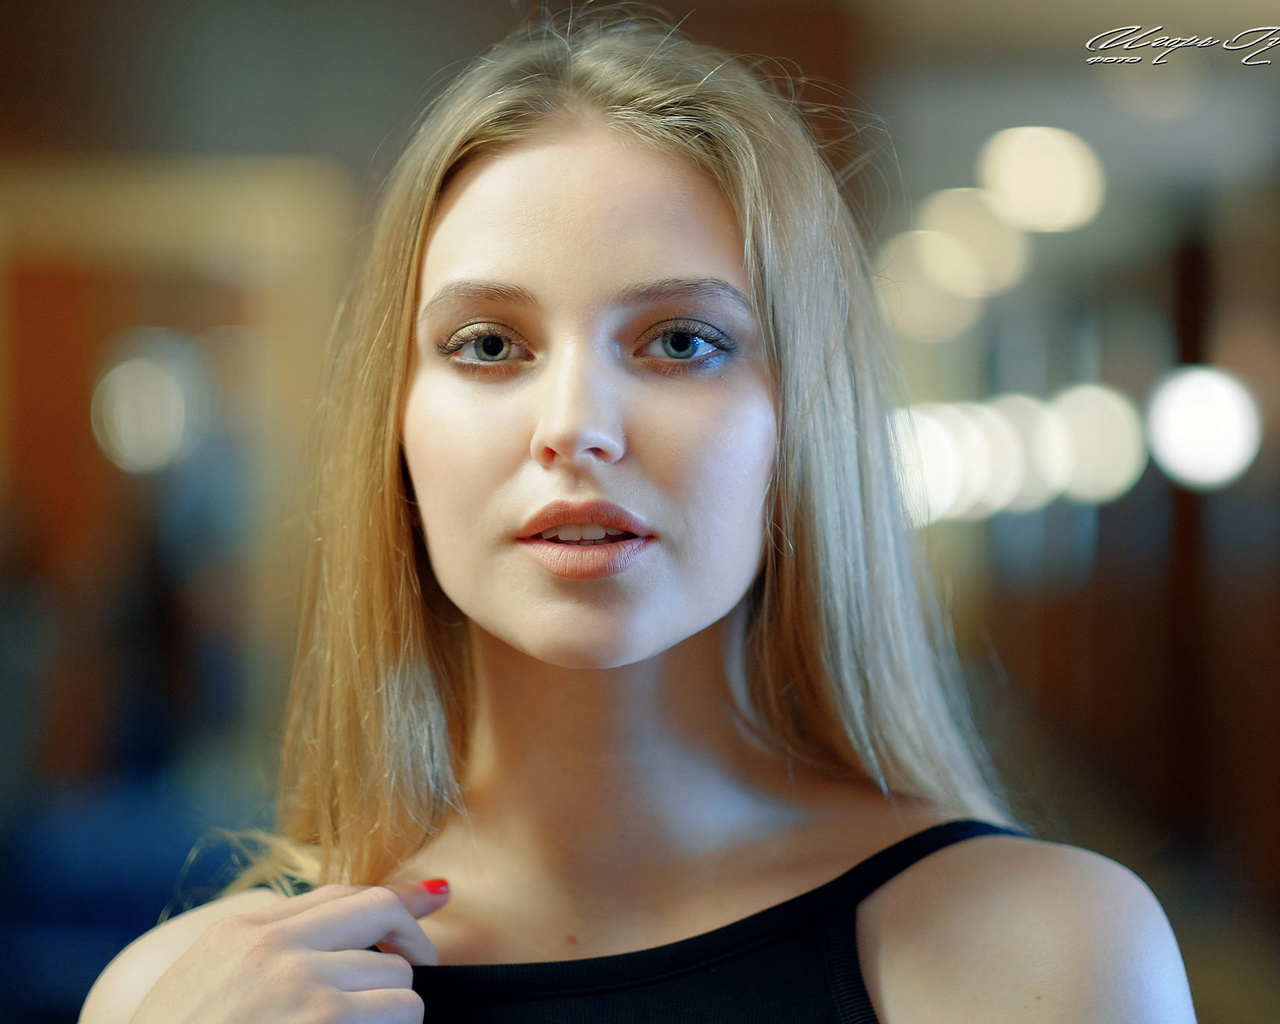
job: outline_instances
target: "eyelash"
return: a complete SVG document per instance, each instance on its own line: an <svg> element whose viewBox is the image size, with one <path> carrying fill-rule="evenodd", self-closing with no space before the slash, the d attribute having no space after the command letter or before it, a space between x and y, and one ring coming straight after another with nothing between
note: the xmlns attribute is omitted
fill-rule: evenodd
<svg viewBox="0 0 1280 1024"><path fill-rule="evenodd" d="M737 343L723 331L706 323L693 320L675 320L665 322L645 343L644 348L668 334L687 334L712 346L716 351L699 358L683 359L668 358L660 360L665 366L660 372L670 375L676 374L706 372L719 368L737 348ZM436 344L436 349L442 356L450 357L486 337L499 336L517 346L517 331L488 321L465 326L451 337ZM455 363L471 372L492 372L499 367L504 367L515 361L508 359L499 360L453 359Z"/></svg>

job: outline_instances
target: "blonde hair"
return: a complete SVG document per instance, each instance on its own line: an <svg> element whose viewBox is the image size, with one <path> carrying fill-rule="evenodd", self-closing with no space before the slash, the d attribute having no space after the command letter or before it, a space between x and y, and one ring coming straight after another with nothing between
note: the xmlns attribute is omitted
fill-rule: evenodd
<svg viewBox="0 0 1280 1024"><path fill-rule="evenodd" d="M312 556L296 672L287 710L277 837L242 883L289 874L310 881L379 882L430 839L460 797L457 769L465 754L469 707L464 618L440 590L429 567L401 454L400 417L408 381L416 277L425 229L443 188L462 161L529 137L553 121L592 119L696 163L715 177L739 217L780 408L771 529L763 568L752 590L746 669L751 708L762 732L778 750L834 774L871 780L884 791L990 819L1006 819L963 705L953 650L899 502L887 424L893 375L857 229L835 174L793 102L742 61L623 8L557 18L506 40L475 62L434 102L386 184L366 260L339 318L325 409Z"/></svg>

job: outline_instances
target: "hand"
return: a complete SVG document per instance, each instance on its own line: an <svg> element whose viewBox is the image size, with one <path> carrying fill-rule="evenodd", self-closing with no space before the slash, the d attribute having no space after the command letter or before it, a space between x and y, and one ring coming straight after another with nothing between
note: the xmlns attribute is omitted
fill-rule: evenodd
<svg viewBox="0 0 1280 1024"><path fill-rule="evenodd" d="M416 920L438 910L448 899L447 886L435 893L423 885L361 888L332 884L245 914L217 919L158 980L142 1001L129 1024L317 1024L362 1024L421 1024L424 1011L422 1001L412 989L412 965L437 965L438 955Z"/></svg>

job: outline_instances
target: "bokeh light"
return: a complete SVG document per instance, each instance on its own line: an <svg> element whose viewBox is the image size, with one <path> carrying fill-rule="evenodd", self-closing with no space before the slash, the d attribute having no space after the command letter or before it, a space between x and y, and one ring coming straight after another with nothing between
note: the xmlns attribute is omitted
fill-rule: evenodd
<svg viewBox="0 0 1280 1024"><path fill-rule="evenodd" d="M921 229L952 237L963 243L977 263L977 279L964 294L986 296L1006 290L1023 277L1029 264L1029 248L1025 235L1000 215L995 198L986 190L974 188L954 188L938 191L927 198L921 206L917 221Z"/></svg>
<svg viewBox="0 0 1280 1024"><path fill-rule="evenodd" d="M90 417L93 434L101 451L121 469L134 475L160 471L189 453L208 427L210 395L208 379L189 339L167 328L141 327L125 332L107 346L113 357L95 385L91 400Z"/></svg>
<svg viewBox="0 0 1280 1024"><path fill-rule="evenodd" d="M95 438L103 452L119 467L129 473L151 473L171 463L180 454L186 425L186 409L181 385L171 370L152 358L136 357L117 364L105 373L94 390L92 402L92 424Z"/></svg>
<svg viewBox="0 0 1280 1024"><path fill-rule="evenodd" d="M972 255L966 253L962 244L949 237L930 232L911 231L891 237L881 247L877 260L877 292L886 316L902 338L919 342L941 342L957 337L975 323L981 311L981 302L977 298L941 288L934 282L939 269L958 260L960 268L951 270L952 280L976 280L979 273Z"/></svg>
<svg viewBox="0 0 1280 1024"><path fill-rule="evenodd" d="M986 493L991 475L991 456L986 437L978 424L957 403L927 405L923 407L951 434L959 459L959 483L954 500L942 513L943 518L965 518L980 505Z"/></svg>
<svg viewBox="0 0 1280 1024"><path fill-rule="evenodd" d="M1066 389L1053 400L1052 407L1060 415L1070 437L1074 458L1070 476L1064 489L1066 495L1081 502L1098 503L1114 500L1130 489L1145 469L1147 458L1141 417L1133 402L1121 392L1103 385L1085 384Z"/></svg>
<svg viewBox="0 0 1280 1024"><path fill-rule="evenodd" d="M979 156L978 174L981 184L995 195L1001 212L1013 225L1029 230L1048 232L1067 231L1081 227L1095 217L1102 205L1105 189L1102 165L1088 144L1074 133L1054 127L1031 126L1006 129L997 133L986 142Z"/></svg>
<svg viewBox="0 0 1280 1024"><path fill-rule="evenodd" d="M1051 406L1032 396L1020 394L1004 394L991 403L993 409L1003 416L1018 436L1024 455L1024 472L1021 485L1007 505L1013 511L1026 511L1043 507L1063 492L1071 479L1075 464L1075 454L1069 429L1060 414Z"/></svg>
<svg viewBox="0 0 1280 1024"><path fill-rule="evenodd" d="M1202 366L1178 369L1157 386L1148 406L1147 427L1152 454L1159 467L1175 481L1195 489L1220 488L1239 478L1257 457L1262 435L1262 424L1258 406L1250 390L1240 379L1220 369Z"/></svg>
<svg viewBox="0 0 1280 1024"><path fill-rule="evenodd" d="M1148 463L1141 418L1132 401L1113 388L1091 384L1072 387L1049 403L1025 394L1005 394L988 402L927 403L896 410L891 425L896 445L897 469L912 521L917 526L947 519L983 519L1002 511L1023 512L1041 508L1061 495L1089 505L1111 501L1129 491Z"/></svg>
<svg viewBox="0 0 1280 1024"><path fill-rule="evenodd" d="M977 298L986 294L984 270L976 254L968 245L951 234L938 231L920 230L914 233L914 237L921 269L931 283L945 292L962 297Z"/></svg>
<svg viewBox="0 0 1280 1024"><path fill-rule="evenodd" d="M982 438L981 444L985 450L986 478L974 504L962 514L967 518L984 518L1006 508L1021 489L1026 470L1024 453L1017 434L1007 420L988 405L973 403L962 403L953 407L956 411L970 420Z"/></svg>

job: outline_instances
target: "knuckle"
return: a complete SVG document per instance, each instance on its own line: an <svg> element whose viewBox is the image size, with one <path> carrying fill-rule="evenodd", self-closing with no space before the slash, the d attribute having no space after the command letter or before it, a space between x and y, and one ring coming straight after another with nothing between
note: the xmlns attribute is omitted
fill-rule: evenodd
<svg viewBox="0 0 1280 1024"><path fill-rule="evenodd" d="M424 1018L425 1008L424 1003L420 995L412 989L389 989L387 997L388 1020L398 1024L421 1024Z"/></svg>
<svg viewBox="0 0 1280 1024"><path fill-rule="evenodd" d="M241 956L250 962L258 962L276 955L281 948L280 937L271 925L263 925L244 915L232 915L212 922L200 937L198 946L207 952L222 956L229 954Z"/></svg>
<svg viewBox="0 0 1280 1024"><path fill-rule="evenodd" d="M413 968L405 958L397 954L386 954L389 972L392 979L392 987L410 988L413 981Z"/></svg>
<svg viewBox="0 0 1280 1024"><path fill-rule="evenodd" d="M264 958L279 956L287 944L279 923L264 924L252 929L247 935L239 934L239 940L245 950L250 956Z"/></svg>
<svg viewBox="0 0 1280 1024"><path fill-rule="evenodd" d="M272 964L272 983L280 991L299 991L318 995L325 990L321 987L316 985L306 957L296 956L277 956Z"/></svg>
<svg viewBox="0 0 1280 1024"><path fill-rule="evenodd" d="M209 943L218 944L237 938L250 922L242 915L227 915L211 922L204 932L204 937Z"/></svg>
<svg viewBox="0 0 1280 1024"><path fill-rule="evenodd" d="M402 907L399 897L391 889L381 886L374 886L365 891L364 898L378 910L383 912L390 911Z"/></svg>

